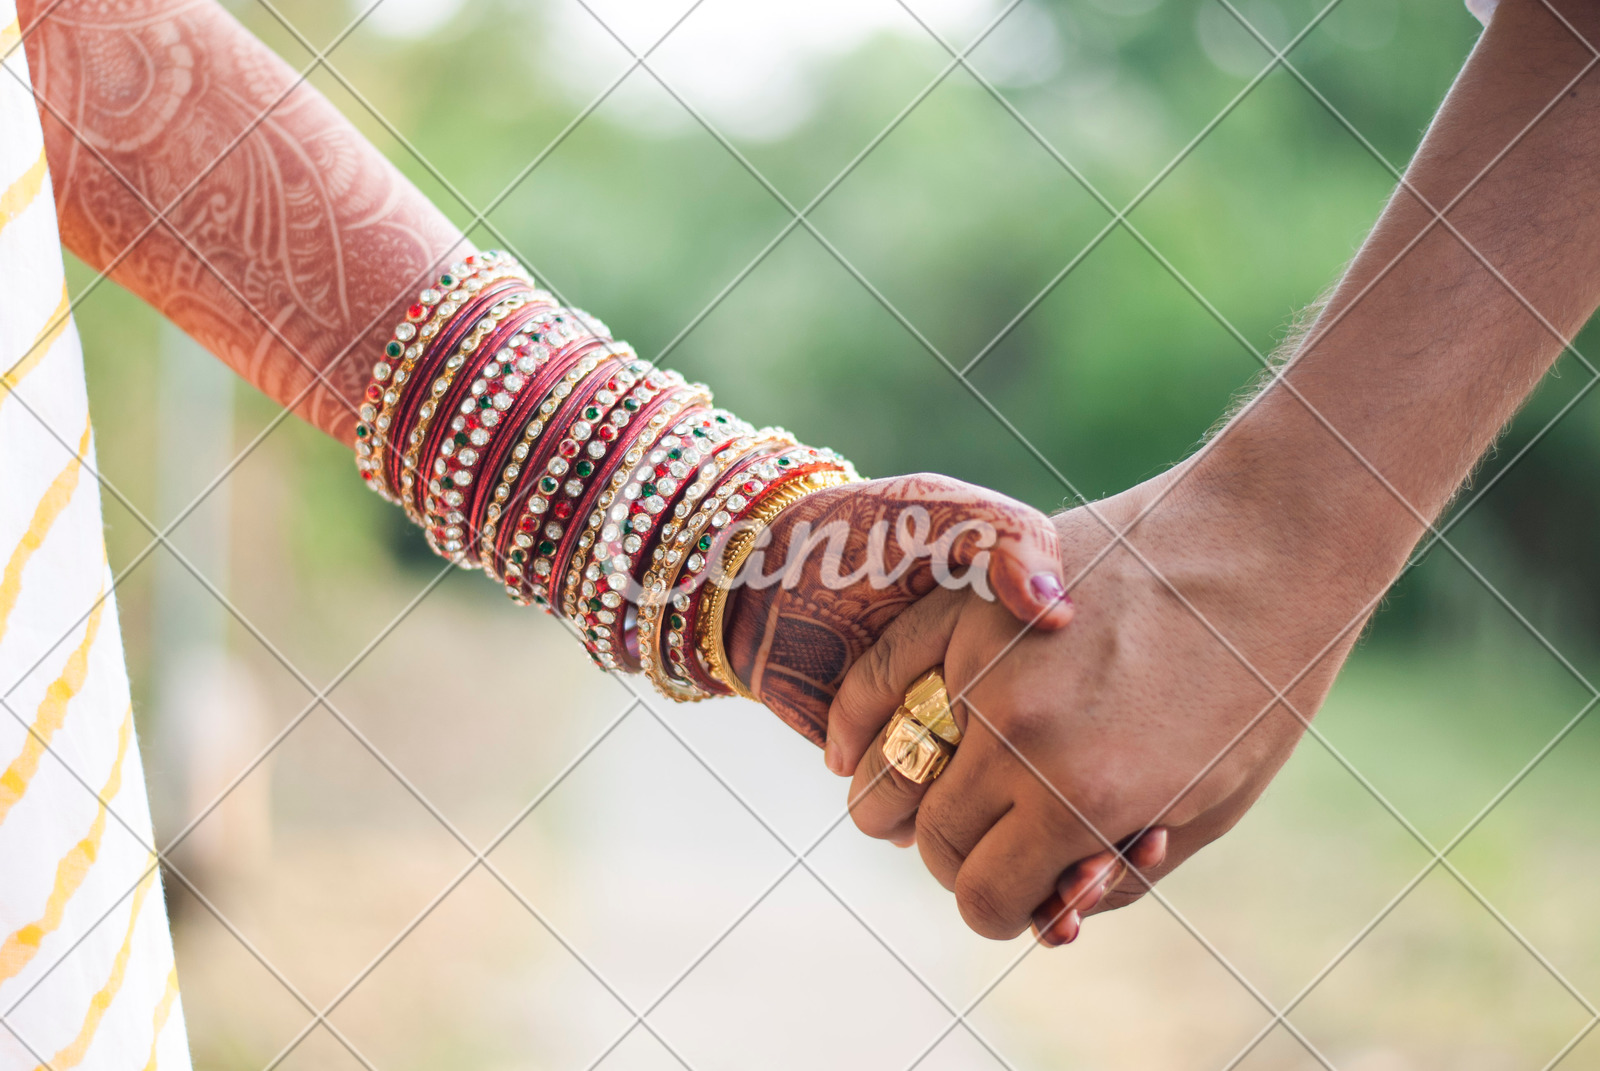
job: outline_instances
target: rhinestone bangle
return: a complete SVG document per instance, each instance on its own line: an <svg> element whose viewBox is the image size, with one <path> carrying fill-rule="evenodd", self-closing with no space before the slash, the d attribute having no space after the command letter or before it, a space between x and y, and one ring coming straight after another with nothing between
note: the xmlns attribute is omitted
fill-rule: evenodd
<svg viewBox="0 0 1600 1071"><path fill-rule="evenodd" d="M599 579L593 559L591 553L601 533L607 527L606 518L614 510L625 515L626 503L638 494L631 481L641 462L670 432L666 429L709 403L709 391L699 384L689 385L674 373L669 373L673 381L633 414L620 407L611 416L613 430L627 432L601 479L593 502L587 504L586 516L560 587L551 585L552 597L559 591L561 612L569 618L575 618L579 597L594 597L593 583Z"/></svg>
<svg viewBox="0 0 1600 1071"><path fill-rule="evenodd" d="M495 351L471 381L464 396L454 402L456 410L438 447L424 501L424 513L429 523L430 546L445 556L461 555L464 564L471 565L476 541L467 536L472 524L481 517L481 475L492 472L504 445L512 436L500 426L514 427L530 403L536 403L548 385L547 377L536 375L558 351L583 338L556 309L521 310L529 315L506 320L516 331L498 346L495 339L486 339L481 352Z"/></svg>
<svg viewBox="0 0 1600 1071"><path fill-rule="evenodd" d="M570 439L564 435L545 437L522 466L521 506L517 523L511 526L503 554L496 565L508 589L522 590L525 583L538 590L534 595L543 595L551 567L549 560L555 553L557 543L542 532L552 501L563 488L563 479L573 465L560 453L559 444ZM547 427L562 427L568 432L588 394L577 388L598 368L605 364L607 377L620 366L619 360L601 352L590 352L567 372L540 406L540 414ZM531 581L524 580L530 572L536 578ZM578 401L568 401L576 393Z"/></svg>
<svg viewBox="0 0 1600 1071"><path fill-rule="evenodd" d="M391 444L384 475L399 497L403 497L404 456L415 444L416 423L420 409L428 402L440 400L429 389L441 369L457 357L466 357L458 352L458 347L475 329L485 314L503 300L515 295L535 295L539 293L524 279L511 277L487 282L476 294L470 294L459 304L452 302L456 310L447 318L438 318L424 327L437 328L432 337L423 343L423 356L411 374L412 385L403 393L394 413L394 422L390 432Z"/></svg>
<svg viewBox="0 0 1600 1071"><path fill-rule="evenodd" d="M704 548L695 545L732 488L738 488L748 467L784 443L773 436L775 429L763 429L727 444L695 482L684 502L691 506L666 526L652 555L652 563L643 581L636 629L640 666L661 693L680 702L708 698L714 693L673 675L661 649L663 632L681 632L686 622L684 615L695 610L697 592L678 588L676 580L682 568L701 568Z"/></svg>
<svg viewBox="0 0 1600 1071"><path fill-rule="evenodd" d="M597 518L604 516L606 508L610 506L633 467L661 434L668 418L660 416L659 410L686 393L687 387L661 396L653 403L630 413L626 408L613 413L612 420L618 420L626 416L632 429L616 444L615 463L589 517L579 544L583 546L583 539L591 535ZM609 422L601 427L600 432L604 433L609 428L620 433L623 426ZM548 597L551 593L547 590L540 596L545 600L540 605L551 609L554 605Z"/></svg>
<svg viewBox="0 0 1600 1071"><path fill-rule="evenodd" d="M393 421L387 432L386 450L380 474L389 490L399 499L400 461L406 447L407 432L415 416L420 400L439 365L449 357L462 336L479 314L505 295L532 290L526 279L510 274L486 273L455 291L439 304L433 317L423 324L415 343L419 356L405 372L410 384L396 391L397 397L387 416Z"/></svg>
<svg viewBox="0 0 1600 1071"><path fill-rule="evenodd" d="M493 472L499 466L499 477L492 493L482 505L483 520L478 532L477 555L479 562L492 579L501 580L496 549L500 520L509 510L514 511L522 505L526 492L512 501L518 479L530 463L530 459L557 406L550 403L546 396L555 380L563 373L564 365L547 357L538 367L540 380L538 389L525 391L525 397L540 404L529 412L519 412L509 425L514 427L521 421L521 434L506 439L502 445L509 443L510 449L486 464L485 473ZM629 368L644 368L642 362L636 362Z"/></svg>
<svg viewBox="0 0 1600 1071"><path fill-rule="evenodd" d="M748 426L722 411L706 409L710 393L698 383L684 402L651 415L635 449L630 451L591 515L583 549L592 551L584 574L591 580L621 571L617 586L624 589L633 571L632 565L617 560L621 557L634 561L649 547L650 525L641 523L636 531L630 516L637 510L643 485L652 472L686 486L695 469L714 447L742 431L749 432ZM563 611L570 617L579 612L576 561L564 590ZM676 492L676 486L670 486L668 494Z"/></svg>
<svg viewBox="0 0 1600 1071"><path fill-rule="evenodd" d="M428 542L435 552L468 566L465 534L475 516L471 507L476 494L478 452L471 449L458 453L455 437L458 433L451 425L455 416L476 416L479 428L489 433L489 447L504 434L499 429L524 382L514 368L509 375L494 357L521 336L521 328L539 313L538 307L516 306L514 297L507 303L513 305L481 340L444 392L436 397L436 414L426 430L418 452L419 508ZM488 390L491 378L484 374L492 367L495 371L495 391Z"/></svg>
<svg viewBox="0 0 1600 1071"><path fill-rule="evenodd" d="M405 318L396 326L372 370L372 377L358 411L355 446L357 469L366 483L388 501L397 501L393 487L388 483L384 468L389 445L388 435L403 388L440 325L452 316L460 303L496 279L526 276L510 257L492 251L470 256L454 264L435 281L443 290L427 287L406 311Z"/></svg>
<svg viewBox="0 0 1600 1071"><path fill-rule="evenodd" d="M681 492L689 493L697 467L726 442L749 432L749 426L722 411L704 411L673 423L679 406L671 405L652 419L672 428L641 453L632 471L618 473L627 479L605 508L597 509L592 520L601 521L598 532L585 532L592 545L579 548L589 552L580 583L574 570L569 576L562 609L584 635L592 658L606 670L637 669L625 646L626 602L636 599L635 579L640 563L674 516L668 510ZM709 392L699 385L695 404L709 402Z"/></svg>
<svg viewBox="0 0 1600 1071"><path fill-rule="evenodd" d="M550 600L553 609L559 589L554 583L569 572L574 562L580 562L590 546L581 539L587 531L587 519L592 519L595 504L607 482L621 466L615 458L606 458L603 453L587 476L581 469L590 459L585 458L572 466L580 480L588 480L580 495L574 495L570 479L565 489L573 505L565 537L550 565ZM674 371L663 371L651 370L629 396L640 404L639 412L661 399L653 414L669 422L692 403L709 402L711 393L702 387L698 394ZM626 414L626 399L615 409ZM592 441L588 445L601 445Z"/></svg>
<svg viewBox="0 0 1600 1071"><path fill-rule="evenodd" d="M422 511L424 480L419 479L420 463L424 445L428 440L434 416L452 402L451 389L459 374L482 342L498 330L502 321L529 300L527 293L513 293L498 300L473 324L434 375L428 390L418 405L406 435L400 461L399 487L402 506L415 523L427 527ZM482 418L492 429L494 418L486 410Z"/></svg>

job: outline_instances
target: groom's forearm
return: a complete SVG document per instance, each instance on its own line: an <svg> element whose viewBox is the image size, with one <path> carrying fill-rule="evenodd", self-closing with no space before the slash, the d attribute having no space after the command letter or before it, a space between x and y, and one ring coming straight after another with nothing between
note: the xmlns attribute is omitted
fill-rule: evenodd
<svg viewBox="0 0 1600 1071"><path fill-rule="evenodd" d="M1600 67L1573 29L1600 45L1600 6L1588 0L1554 0L1569 29L1539 0L1505 0L1437 116L1392 201L1295 353L1280 384L1269 386L1192 464L1195 490L1214 488L1237 499L1240 527L1257 534L1290 583L1333 585L1347 595L1331 604L1359 605L1383 590L1499 432L1564 349L1558 336L1571 338L1600 303ZM1433 215L1451 205L1442 224Z"/></svg>
<svg viewBox="0 0 1600 1071"><path fill-rule="evenodd" d="M109 2L18 0L39 105L63 240L76 255L143 298L263 391L344 442L353 440L354 406L387 333L434 266L468 250L454 226L321 95L217 4L190 0L117 0Z"/></svg>

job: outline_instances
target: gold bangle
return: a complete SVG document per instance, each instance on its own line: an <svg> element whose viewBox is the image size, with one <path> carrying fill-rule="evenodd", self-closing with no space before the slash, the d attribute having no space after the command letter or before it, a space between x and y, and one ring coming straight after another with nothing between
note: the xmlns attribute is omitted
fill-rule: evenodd
<svg viewBox="0 0 1600 1071"><path fill-rule="evenodd" d="M745 424L742 432L712 447L709 459L703 462L684 498L687 513L682 517L675 516L663 525L651 566L642 581L637 623L641 669L661 694L677 702L695 702L716 697L717 693L706 690L687 676L687 666L674 673L660 650L669 606L687 610L687 594L683 606L674 606L674 588L681 574L698 575L699 569L690 570L683 544L711 528L710 521L734 493L739 480L724 483L727 474L756 453L777 443L784 449L796 445L791 441L778 442L776 429L766 428L756 431ZM696 634L685 637L688 651L698 650Z"/></svg>
<svg viewBox="0 0 1600 1071"><path fill-rule="evenodd" d="M825 470L805 475L785 484L759 505L724 549L721 565L705 595L707 601L701 612L696 631L696 643L711 675L738 695L752 700L757 698L735 674L726 654L723 621L728 595L739 572L755 548L761 534L784 510L816 492L855 481L854 474L839 470Z"/></svg>

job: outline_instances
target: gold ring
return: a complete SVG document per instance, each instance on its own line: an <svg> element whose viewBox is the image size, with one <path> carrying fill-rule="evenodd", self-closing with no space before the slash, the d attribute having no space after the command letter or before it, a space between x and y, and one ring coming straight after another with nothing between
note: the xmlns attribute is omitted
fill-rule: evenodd
<svg viewBox="0 0 1600 1071"><path fill-rule="evenodd" d="M904 702L898 709L887 727L882 753L890 765L904 777L916 784L928 784L942 772L961 740L961 733L954 720L940 667L934 667L918 678L907 691Z"/></svg>

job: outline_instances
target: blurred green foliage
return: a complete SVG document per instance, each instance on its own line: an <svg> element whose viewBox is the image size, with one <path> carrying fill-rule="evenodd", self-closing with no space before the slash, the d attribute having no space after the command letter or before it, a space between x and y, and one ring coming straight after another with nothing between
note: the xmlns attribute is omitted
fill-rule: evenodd
<svg viewBox="0 0 1600 1071"><path fill-rule="evenodd" d="M553 18L588 18L568 0L468 2L443 25L408 39L361 24L310 79L462 226L494 200L477 242L514 247L562 295L599 315L642 352L713 384L728 407L840 449L871 474L936 468L1047 507L1117 491L1181 458L1258 375L1262 358L1351 256L1394 184L1386 163L1402 168L1479 31L1458 0L1342 0L1327 11L1311 0L1248 0L1239 8L1279 47L1309 26L1288 57L1327 105L1280 67L1258 77L1272 57L1216 0L1025 0L970 56L992 93L910 18L814 65L809 114L779 138L718 140L641 68L569 132L585 101L566 65L587 64L596 87L629 70L620 47L604 62L551 48ZM1600 567L1588 541L1600 514L1600 413L1582 401L1473 508L1452 537L1542 627L1594 632ZM346 567L384 545L420 559L421 542L353 489L338 449L296 428L306 466L298 497L322 532L302 540L308 568ZM1451 564L1403 582L1379 632L1399 635L1507 614L1464 569ZM297 40L263 3L236 1L236 13L297 68L347 24L357 8L302 0L273 8L304 36ZM1478 484L1487 483L1591 378L1571 358L1514 427ZM676 54L743 0L706 0L650 59L665 80L701 53ZM834 186L829 183L937 77L937 86ZM641 122L637 101L646 97L683 121ZM1018 74L1015 56L1048 39L1047 59ZM952 373L983 352L968 387ZM785 203L802 208L826 189L800 226ZM252 402L252 429L272 412ZM1138 199L1122 227L1112 213ZM90 348L103 382L108 357Z"/></svg>

